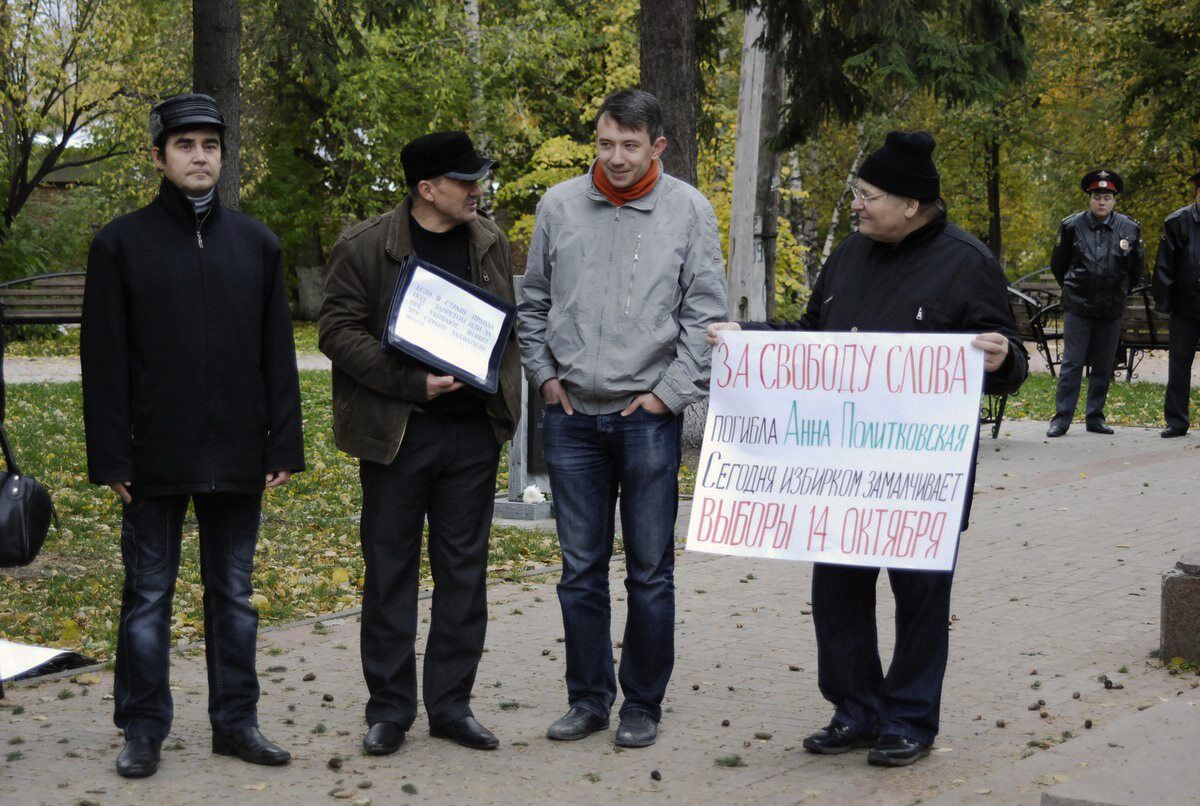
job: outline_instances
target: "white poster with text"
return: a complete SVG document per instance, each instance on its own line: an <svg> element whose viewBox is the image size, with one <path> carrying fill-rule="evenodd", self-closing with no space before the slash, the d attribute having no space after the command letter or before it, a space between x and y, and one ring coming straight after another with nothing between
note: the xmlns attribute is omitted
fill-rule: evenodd
<svg viewBox="0 0 1200 806"><path fill-rule="evenodd" d="M952 570L977 436L984 352L971 346L972 335L726 331L713 351L709 412L697 472L687 542L691 551L881 567L935 570Z"/></svg>

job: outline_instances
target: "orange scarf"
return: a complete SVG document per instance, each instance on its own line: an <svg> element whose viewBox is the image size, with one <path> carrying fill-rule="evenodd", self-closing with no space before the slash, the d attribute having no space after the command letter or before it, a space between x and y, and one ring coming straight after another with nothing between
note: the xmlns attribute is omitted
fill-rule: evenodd
<svg viewBox="0 0 1200 806"><path fill-rule="evenodd" d="M603 170L598 164L594 165L592 173L594 185L608 200L618 207L647 195L654 187L662 172L661 165L659 159L654 159L650 168L641 180L627 188L617 188L611 184Z"/></svg>

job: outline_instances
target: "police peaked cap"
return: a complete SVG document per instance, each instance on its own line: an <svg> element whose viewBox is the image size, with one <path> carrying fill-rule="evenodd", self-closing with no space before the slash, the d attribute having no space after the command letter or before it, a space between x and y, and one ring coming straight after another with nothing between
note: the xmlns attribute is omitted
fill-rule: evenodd
<svg viewBox="0 0 1200 806"><path fill-rule="evenodd" d="M1080 185L1082 190L1089 193L1096 192L1106 192L1117 194L1123 191L1123 179L1118 173L1104 169L1099 169L1087 173L1081 180Z"/></svg>
<svg viewBox="0 0 1200 806"><path fill-rule="evenodd" d="M170 97L160 103L151 110L149 118L149 129L152 142L156 145L161 145L161 138L173 131L188 128L211 127L218 129L223 136L226 126L225 121L214 99L209 95L197 93L188 93Z"/></svg>

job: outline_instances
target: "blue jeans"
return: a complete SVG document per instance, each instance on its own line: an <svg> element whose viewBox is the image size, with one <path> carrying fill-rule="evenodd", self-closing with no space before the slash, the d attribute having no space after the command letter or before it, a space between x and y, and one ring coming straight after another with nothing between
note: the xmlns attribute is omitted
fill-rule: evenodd
<svg viewBox="0 0 1200 806"><path fill-rule="evenodd" d="M613 548L616 504L619 495L626 562L627 615L619 673L624 700L620 712L643 711L657 721L674 662L674 525L677 513L682 418L672 415L653 415L640 408L629 416L565 414L560 406L548 406L544 421L544 443L564 568L557 589L563 615L566 650L566 679L569 703L606 718L614 702L616 690L610 622L609 563Z"/></svg>
<svg viewBox="0 0 1200 806"><path fill-rule="evenodd" d="M896 605L896 637L891 663L885 676L881 665L876 624L876 584L880 569L815 563L812 582L813 617L818 647L818 685L823 696L835 706L835 719L858 731L897 734L924 744L931 744L938 733L941 691L948 657L952 572L888 569L888 574Z"/></svg>
<svg viewBox="0 0 1200 806"><path fill-rule="evenodd" d="M123 509L121 548L125 572L114 673L114 723L130 738L147 736L161 740L168 735L174 714L169 682L169 657L172 602L179 565L183 521L191 497L198 523L209 694L208 709L212 726L220 731L257 726L258 681L255 666L258 613L249 602L254 551L261 512L261 494L212 493L136 499Z"/></svg>

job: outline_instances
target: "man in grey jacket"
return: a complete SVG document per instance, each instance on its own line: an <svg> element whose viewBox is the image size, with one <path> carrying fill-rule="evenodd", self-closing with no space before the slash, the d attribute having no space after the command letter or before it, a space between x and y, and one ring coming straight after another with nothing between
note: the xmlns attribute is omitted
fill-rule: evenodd
<svg viewBox="0 0 1200 806"><path fill-rule="evenodd" d="M572 741L606 728L617 688L613 671L608 570L613 544L616 501L620 499L627 574L628 610L619 675L623 698L615 744L639 748L655 742L662 700L673 667L674 583L674 539L683 408L707 394L710 354L704 335L708 325L726 318L725 275L716 219L710 204L695 188L663 173L659 157L666 146L658 100L642 90L625 90L606 97L596 120L597 158L589 173L552 187L539 204L520 303L520 336L525 372L547 401L543 434L564 567L558 591L564 621L569 712L549 727L548 738Z"/></svg>

